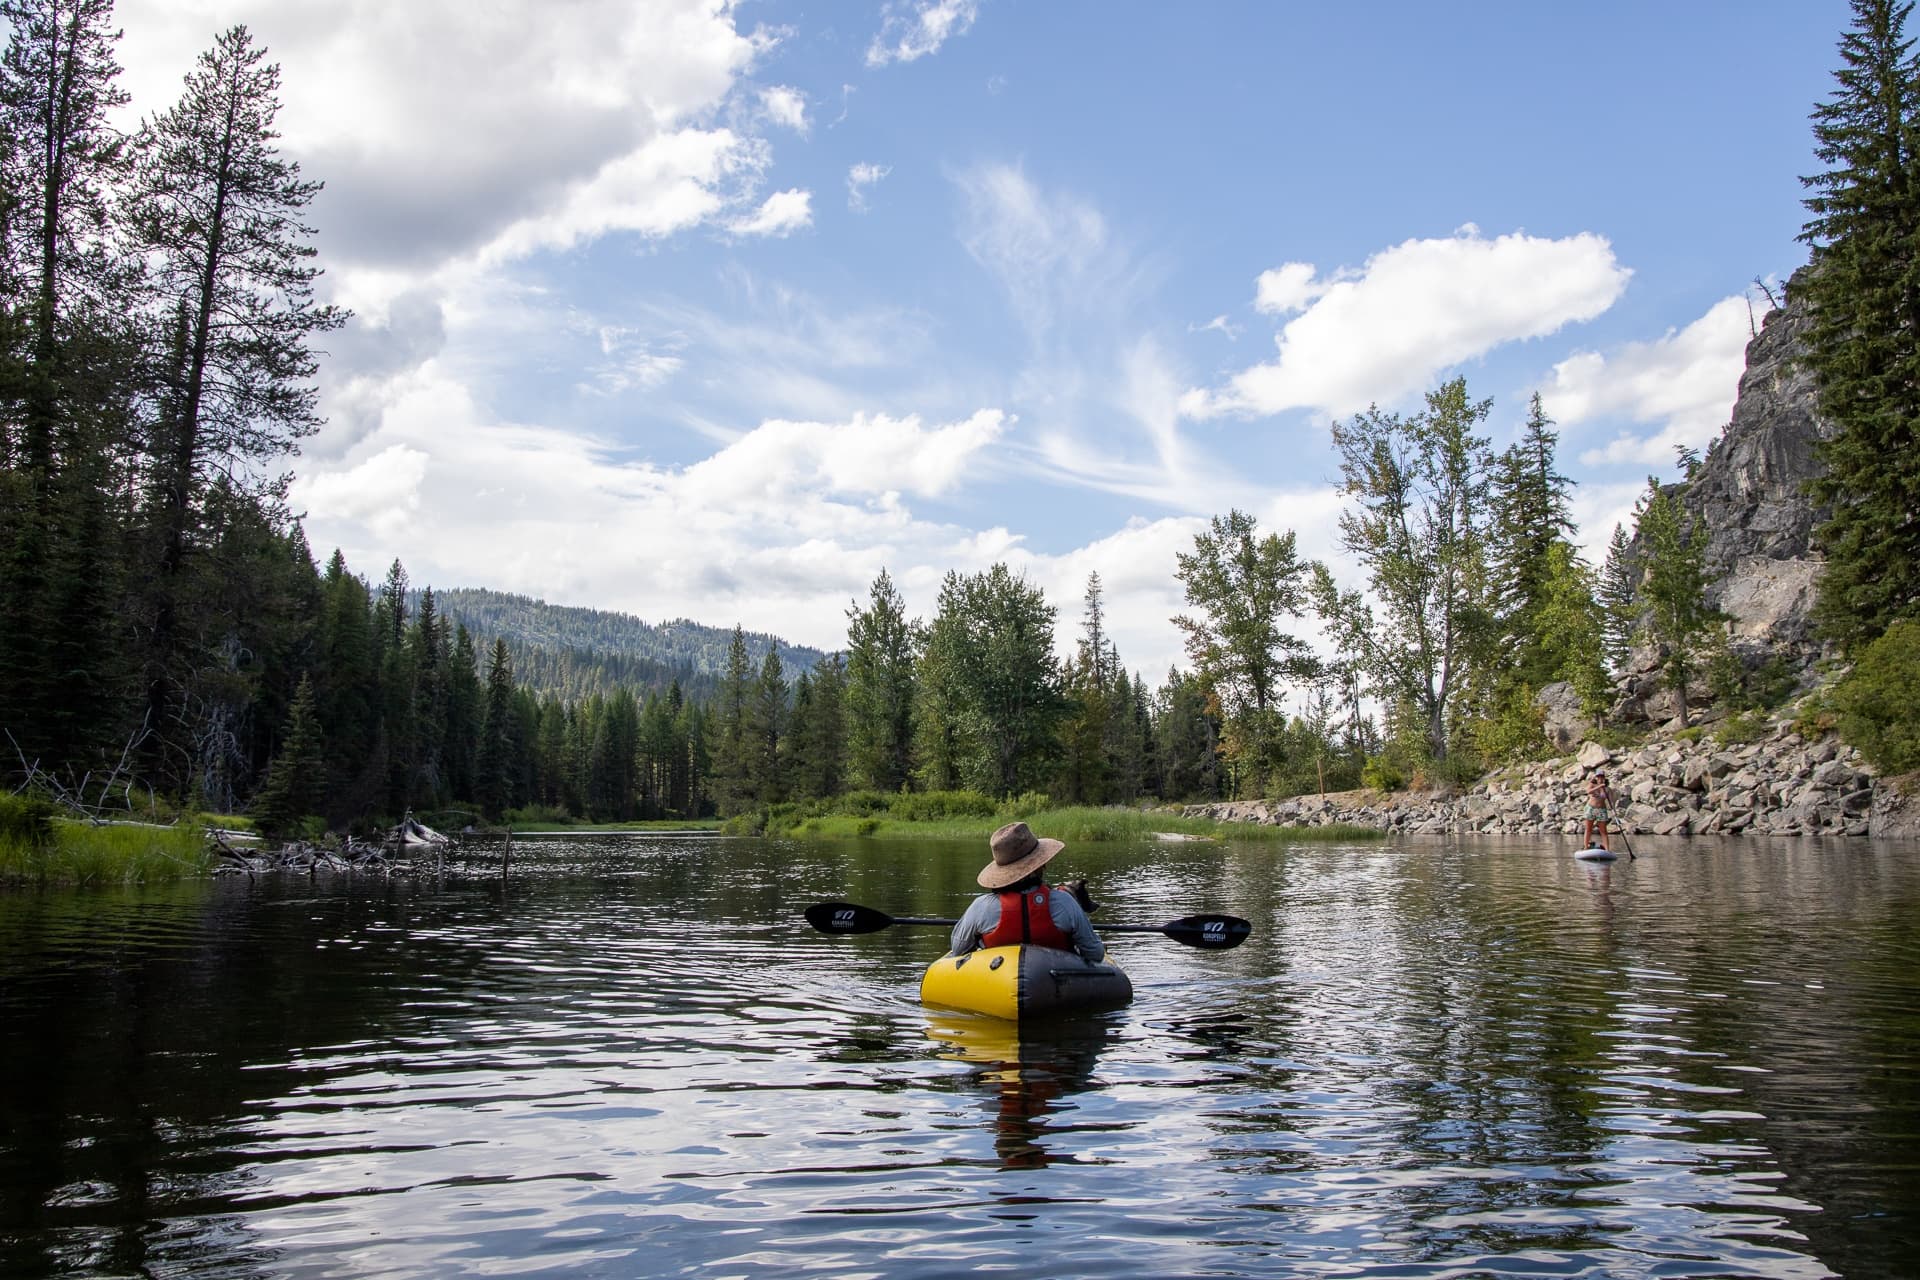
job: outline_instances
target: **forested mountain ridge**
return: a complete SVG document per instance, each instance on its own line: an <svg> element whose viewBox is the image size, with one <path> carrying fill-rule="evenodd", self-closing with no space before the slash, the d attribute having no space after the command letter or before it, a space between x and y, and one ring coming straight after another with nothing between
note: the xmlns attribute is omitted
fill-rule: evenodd
<svg viewBox="0 0 1920 1280"><path fill-rule="evenodd" d="M680 618L653 625L625 612L553 604L522 595L481 588L435 588L433 593L437 610L472 633L477 650L486 651L496 638L506 640L518 681L537 693L572 700L625 687L641 694L666 691L676 679L688 697L704 701L725 669L733 631ZM748 655L757 668L770 650L777 651L783 668L794 675L811 671L826 657L819 650L792 644L768 633L743 633ZM417 609L418 593L414 592L409 607Z"/></svg>

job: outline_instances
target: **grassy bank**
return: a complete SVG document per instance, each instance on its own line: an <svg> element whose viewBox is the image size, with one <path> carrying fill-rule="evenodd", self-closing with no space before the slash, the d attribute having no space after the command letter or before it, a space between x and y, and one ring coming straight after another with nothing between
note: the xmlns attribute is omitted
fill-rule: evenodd
<svg viewBox="0 0 1920 1280"><path fill-rule="evenodd" d="M1172 835L1190 838L1297 842L1381 839L1384 833L1370 828L1347 826L1305 827L1262 826L1185 817L1165 811L1079 806L1052 806L1044 797L1028 796L1001 802L975 792L934 792L890 796L864 792L806 805L781 805L730 818L722 829L729 833L830 839L879 837L986 841L999 826L1014 820L1026 820L1037 834L1077 844L1134 842Z"/></svg>
<svg viewBox="0 0 1920 1280"><path fill-rule="evenodd" d="M54 818L25 824L0 821L0 883L73 883L80 884L155 883L208 874L213 866L202 827L187 823L164 827L133 824L96 825Z"/></svg>

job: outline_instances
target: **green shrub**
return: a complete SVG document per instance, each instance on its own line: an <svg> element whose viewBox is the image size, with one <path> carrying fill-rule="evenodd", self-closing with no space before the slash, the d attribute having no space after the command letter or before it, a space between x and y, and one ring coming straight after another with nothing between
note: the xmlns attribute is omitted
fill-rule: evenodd
<svg viewBox="0 0 1920 1280"><path fill-rule="evenodd" d="M1725 746L1740 745L1759 741L1767 736L1771 729L1770 722L1764 714L1756 710L1749 710L1729 717L1712 728L1715 740Z"/></svg>
<svg viewBox="0 0 1920 1280"><path fill-rule="evenodd" d="M1883 774L1901 774L1920 768L1920 621L1907 620L1894 623L1886 632L1859 652L1854 669L1832 689L1832 701L1841 735Z"/></svg>
<svg viewBox="0 0 1920 1280"><path fill-rule="evenodd" d="M53 821L57 813L55 806L37 795L0 794L0 838L24 847L43 849L52 844L54 838Z"/></svg>
<svg viewBox="0 0 1920 1280"><path fill-rule="evenodd" d="M1402 790L1407 784L1406 776L1395 763L1382 754L1368 757L1362 769L1362 781L1364 786L1380 791L1387 792Z"/></svg>
<svg viewBox="0 0 1920 1280"><path fill-rule="evenodd" d="M952 818L981 818L994 816L1001 808L994 799L979 791L958 790L954 791L902 792L892 797L887 812L889 817L899 821L935 821Z"/></svg>

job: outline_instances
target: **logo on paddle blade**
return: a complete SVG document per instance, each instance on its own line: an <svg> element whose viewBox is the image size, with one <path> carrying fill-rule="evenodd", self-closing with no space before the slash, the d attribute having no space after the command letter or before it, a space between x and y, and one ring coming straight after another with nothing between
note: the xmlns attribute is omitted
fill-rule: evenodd
<svg viewBox="0 0 1920 1280"><path fill-rule="evenodd" d="M1226 926L1224 921L1208 921L1202 924L1202 940L1205 945L1219 946L1227 944Z"/></svg>
<svg viewBox="0 0 1920 1280"><path fill-rule="evenodd" d="M850 930L855 926L855 911L851 909L840 909L833 912L832 924L834 928Z"/></svg>

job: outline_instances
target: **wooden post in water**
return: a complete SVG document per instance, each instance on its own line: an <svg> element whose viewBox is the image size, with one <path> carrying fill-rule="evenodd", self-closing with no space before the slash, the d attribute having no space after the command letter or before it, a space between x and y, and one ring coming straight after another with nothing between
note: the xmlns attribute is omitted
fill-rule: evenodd
<svg viewBox="0 0 1920 1280"><path fill-rule="evenodd" d="M503 853L502 870L502 882L504 887L507 880L511 856L511 843L512 835L510 826L506 832L506 845Z"/></svg>

